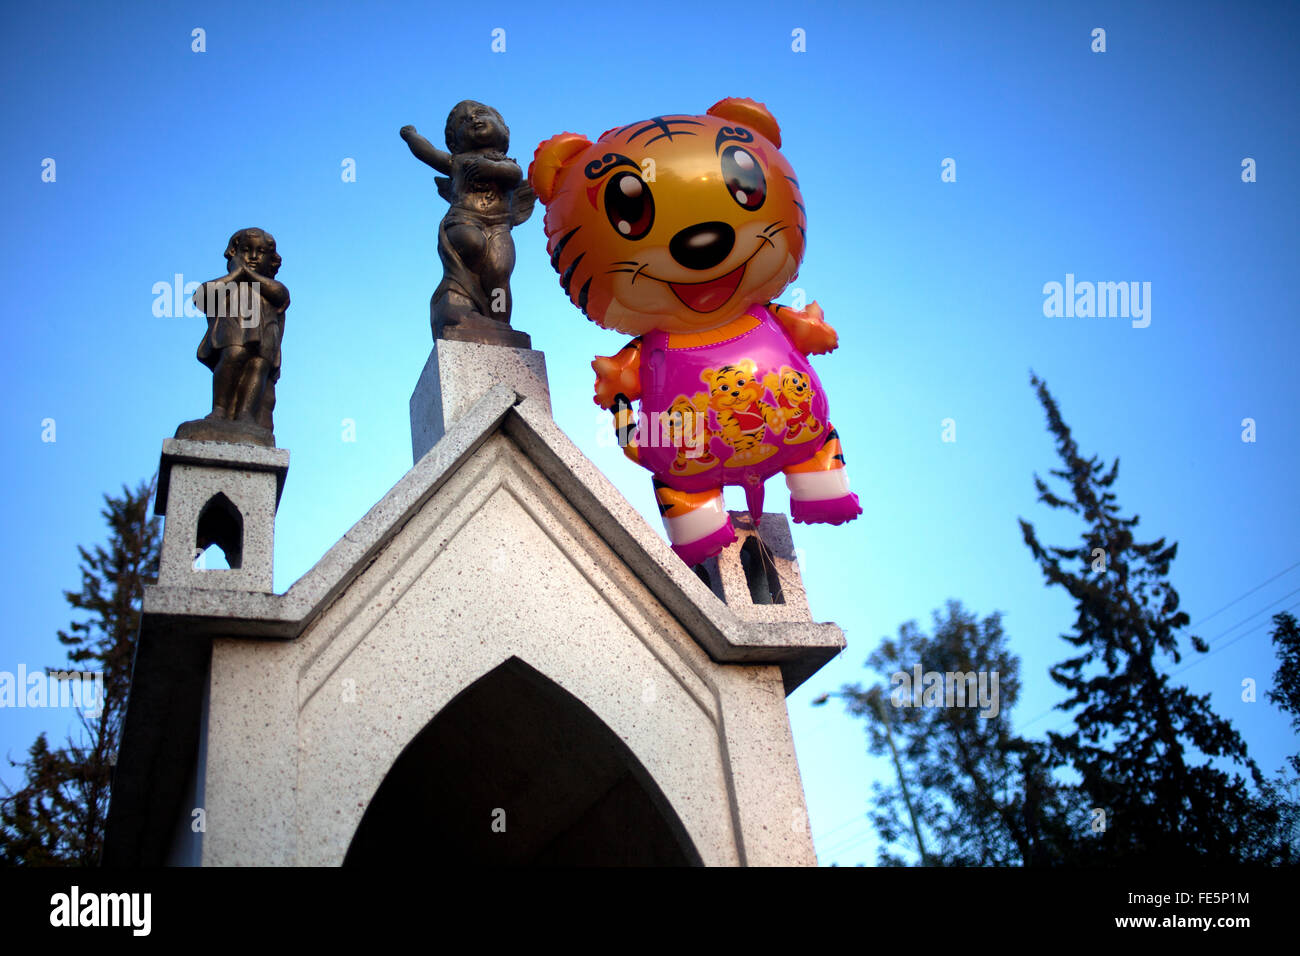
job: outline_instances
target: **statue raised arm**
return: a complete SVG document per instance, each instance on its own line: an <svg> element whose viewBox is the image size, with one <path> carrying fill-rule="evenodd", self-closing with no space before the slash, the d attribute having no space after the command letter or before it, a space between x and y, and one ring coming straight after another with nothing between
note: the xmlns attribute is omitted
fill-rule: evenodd
<svg viewBox="0 0 1300 956"><path fill-rule="evenodd" d="M399 133L417 159L444 175L434 177L439 193L451 206L439 226L438 249L445 273L431 300L431 321L434 337L529 348L530 337L510 327L512 303L509 281L516 260L510 229L528 220L537 199L519 164L507 156L509 131L496 109L468 100L455 105L444 128L448 152L437 148L408 124Z"/></svg>

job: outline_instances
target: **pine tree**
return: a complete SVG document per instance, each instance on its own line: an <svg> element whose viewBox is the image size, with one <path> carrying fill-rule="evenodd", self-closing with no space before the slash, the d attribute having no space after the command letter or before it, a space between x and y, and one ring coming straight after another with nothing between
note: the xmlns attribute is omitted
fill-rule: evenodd
<svg viewBox="0 0 1300 956"><path fill-rule="evenodd" d="M921 842L927 866L1040 865L1061 862L1070 852L1060 787L1050 776L1041 746L1012 734L1009 715L1020 694L1019 659L1007 649L999 613L979 621L956 601L948 601L946 618L935 612L932 637L910 621L899 628L897 640L885 639L867 664L890 679L890 687L847 685L836 695L845 698L850 713L868 720L871 752L877 756L896 749L897 784L874 784L872 819L882 842L881 865L904 865ZM918 665L920 674L985 674L987 690L993 690L992 675L997 674L996 706L983 710L968 694L965 707L946 697L946 686L929 694L914 681ZM906 857L896 851L899 845L908 848Z"/></svg>
<svg viewBox="0 0 1300 956"><path fill-rule="evenodd" d="M1300 866L1300 753L1287 758L1291 773L1282 767L1260 789L1259 801L1261 822L1255 836L1259 860L1276 865ZM1293 614L1282 612L1273 616L1274 629L1271 637L1279 657L1279 667L1274 676L1274 688L1266 694L1267 699L1284 712L1291 715L1293 729L1300 732L1300 626Z"/></svg>
<svg viewBox="0 0 1300 956"><path fill-rule="evenodd" d="M71 608L86 615L58 633L73 669L82 675L102 672L103 698L97 716L82 711L79 738L69 737L66 749L51 749L43 732L29 750L26 761L10 763L24 769L26 783L0 800L0 863L15 865L97 865L102 846L111 780L127 697L144 585L156 577L160 545L160 522L149 514L157 477L131 490L124 486L120 497L105 496L104 518L109 527L108 547L80 548L82 589L63 593Z"/></svg>
<svg viewBox="0 0 1300 956"><path fill-rule="evenodd" d="M1178 546L1161 539L1142 544L1133 537L1139 518L1121 516L1114 489L1118 473L1118 459L1107 469L1098 457L1083 458L1046 384L1030 373L1064 467L1049 473L1068 484L1069 497L1060 497L1036 474L1034 478L1040 501L1078 516L1084 524L1082 543L1073 547L1044 547L1029 522L1019 520L1023 535L1049 586L1063 586L1075 600L1077 613L1073 632L1061 636L1079 651L1050 672L1068 694L1058 708L1075 711L1072 735L1047 734L1054 755L1081 778L1079 786L1104 829L1086 839L1081 861L1113 866L1135 862L1186 863L1227 862L1252 857L1249 833L1259 825L1258 809L1241 777L1219 768L1224 760L1247 767L1258 785L1263 780L1239 734L1210 708L1209 695L1194 695L1162 673L1158 657L1180 661L1179 636L1190 622L1168 577ZM1192 635L1190 643L1199 653L1207 650L1206 642Z"/></svg>
<svg viewBox="0 0 1300 956"><path fill-rule="evenodd" d="M1274 676L1274 688L1267 693L1267 698L1280 709L1292 716L1292 729L1300 734L1300 625L1291 613L1281 612L1273 616L1274 628L1272 638L1280 658L1280 665ZM1288 758L1293 770L1300 775L1300 753Z"/></svg>

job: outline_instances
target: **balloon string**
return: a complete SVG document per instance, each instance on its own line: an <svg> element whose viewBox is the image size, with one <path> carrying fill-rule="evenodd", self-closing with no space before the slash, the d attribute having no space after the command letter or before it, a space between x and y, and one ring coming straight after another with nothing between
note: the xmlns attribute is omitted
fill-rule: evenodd
<svg viewBox="0 0 1300 956"><path fill-rule="evenodd" d="M769 573L777 577L779 587L779 576L776 567L774 551L767 545L759 528L754 527L754 536L758 542L760 560L764 576L767 577Z"/></svg>

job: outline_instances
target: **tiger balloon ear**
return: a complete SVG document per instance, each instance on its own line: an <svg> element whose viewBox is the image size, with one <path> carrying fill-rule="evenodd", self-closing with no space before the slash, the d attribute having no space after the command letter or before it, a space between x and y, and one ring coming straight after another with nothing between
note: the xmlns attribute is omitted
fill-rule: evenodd
<svg viewBox="0 0 1300 956"><path fill-rule="evenodd" d="M771 112L763 104L748 98L729 97L718 102L707 110L707 114L715 116L751 127L770 141L776 148L781 148L781 135L779 125Z"/></svg>
<svg viewBox="0 0 1300 956"><path fill-rule="evenodd" d="M559 173L578 155L591 145L590 141L579 134L565 132L557 135L539 144L528 172L528 179L538 197L544 205L550 203L554 197Z"/></svg>

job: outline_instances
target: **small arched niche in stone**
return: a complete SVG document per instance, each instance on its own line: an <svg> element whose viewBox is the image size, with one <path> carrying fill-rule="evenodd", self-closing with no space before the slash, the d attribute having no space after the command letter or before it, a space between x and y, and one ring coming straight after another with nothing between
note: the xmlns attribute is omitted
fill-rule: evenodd
<svg viewBox="0 0 1300 956"><path fill-rule="evenodd" d="M230 569L240 569L242 562L244 527L243 517L237 506L223 493L219 492L205 503L198 517L195 546L198 552L202 552L215 543L220 548Z"/></svg>

